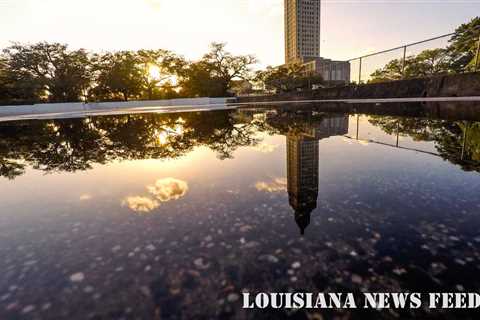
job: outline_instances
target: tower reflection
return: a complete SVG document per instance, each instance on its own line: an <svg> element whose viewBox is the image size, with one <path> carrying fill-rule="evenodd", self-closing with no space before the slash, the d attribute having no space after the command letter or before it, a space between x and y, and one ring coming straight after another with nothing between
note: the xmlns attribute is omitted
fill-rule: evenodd
<svg viewBox="0 0 480 320"><path fill-rule="evenodd" d="M295 126L289 128L287 135L287 175L289 202L295 213L295 221L300 229L300 233L304 236L306 228L310 225L311 212L316 209L319 190L319 141L332 136L340 135L344 135L348 133L348 116L344 115L333 116L329 115L318 118L307 117L299 122L297 121Z"/></svg>

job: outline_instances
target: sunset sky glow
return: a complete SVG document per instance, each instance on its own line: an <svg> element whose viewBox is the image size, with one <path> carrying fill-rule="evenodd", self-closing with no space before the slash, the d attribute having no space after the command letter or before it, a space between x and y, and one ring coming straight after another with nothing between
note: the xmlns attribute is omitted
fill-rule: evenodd
<svg viewBox="0 0 480 320"><path fill-rule="evenodd" d="M47 0L0 0L0 47L7 47L12 41L27 42L47 41L67 43L73 48L84 48L97 51L148 48L159 48L170 49L191 59L198 59L207 49L211 41L228 42L228 50L240 54L253 53L258 57L262 66L282 64L284 59L283 22L283 0ZM335 59L349 59L370 52L451 32L460 24L466 22L480 13L480 1L430 1L326 0L323 5L322 56Z"/></svg>

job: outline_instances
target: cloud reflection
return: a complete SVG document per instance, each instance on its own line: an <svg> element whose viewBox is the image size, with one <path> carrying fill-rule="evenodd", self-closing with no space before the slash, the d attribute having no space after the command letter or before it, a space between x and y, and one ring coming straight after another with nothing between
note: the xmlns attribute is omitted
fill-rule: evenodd
<svg viewBox="0 0 480 320"><path fill-rule="evenodd" d="M126 206L137 213L148 213L158 208L162 202L166 202L179 199L185 196L189 189L188 183L182 180L171 178L158 179L153 185L146 186L146 188L150 195L144 196L133 196L125 198L122 202L122 206Z"/></svg>
<svg viewBox="0 0 480 320"><path fill-rule="evenodd" d="M177 200L185 195L189 189L188 184L184 181L173 178L166 178L157 180L153 186L148 186L147 190L159 200L162 202L165 202L173 200Z"/></svg>
<svg viewBox="0 0 480 320"><path fill-rule="evenodd" d="M273 193L278 192L282 192L287 191L287 179L285 178L276 178L272 181L270 182L266 182L260 181L262 182L257 182L255 186L258 191Z"/></svg>
<svg viewBox="0 0 480 320"><path fill-rule="evenodd" d="M87 201L92 199L94 197L90 194L82 194L81 196L80 194L79 200L82 201Z"/></svg>
<svg viewBox="0 0 480 320"><path fill-rule="evenodd" d="M279 145L265 143L261 143L254 147L254 149L262 153L271 153L275 151L279 146Z"/></svg>
<svg viewBox="0 0 480 320"><path fill-rule="evenodd" d="M127 198L123 200L122 205L125 206L138 213L147 213L159 207L159 202L155 200L148 197L134 196L136 197L127 197Z"/></svg>

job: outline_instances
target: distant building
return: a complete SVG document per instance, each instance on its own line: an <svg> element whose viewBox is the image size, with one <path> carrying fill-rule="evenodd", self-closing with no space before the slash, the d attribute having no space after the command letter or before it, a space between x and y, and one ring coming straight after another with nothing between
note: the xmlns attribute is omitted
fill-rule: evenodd
<svg viewBox="0 0 480 320"><path fill-rule="evenodd" d="M285 28L285 64L299 63L305 66L308 74L320 74L325 81L342 83L350 81L350 63L343 61L334 61L320 57L321 35L321 0L285 0L284 4Z"/></svg>
<svg viewBox="0 0 480 320"><path fill-rule="evenodd" d="M350 82L350 73L351 75L350 63L347 61L336 61L319 57L315 58L308 58L303 60L302 63L305 67L307 73L312 74L318 74L322 75L323 79L332 83L341 83Z"/></svg>

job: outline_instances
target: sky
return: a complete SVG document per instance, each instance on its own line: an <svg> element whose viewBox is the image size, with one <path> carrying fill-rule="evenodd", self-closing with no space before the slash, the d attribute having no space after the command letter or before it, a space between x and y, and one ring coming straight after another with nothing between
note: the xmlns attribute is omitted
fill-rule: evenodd
<svg viewBox="0 0 480 320"><path fill-rule="evenodd" d="M149 49L159 48L171 50L193 60L198 59L208 50L209 42L228 42L228 50L236 54L255 54L260 62L259 67L282 64L284 60L283 0L0 0L0 48L7 47L12 41L30 43L41 41L68 43L72 49L83 48L95 51ZM342 60L451 32L459 25L480 14L480 0L324 0L322 10L322 32L321 55L328 58Z"/></svg>

